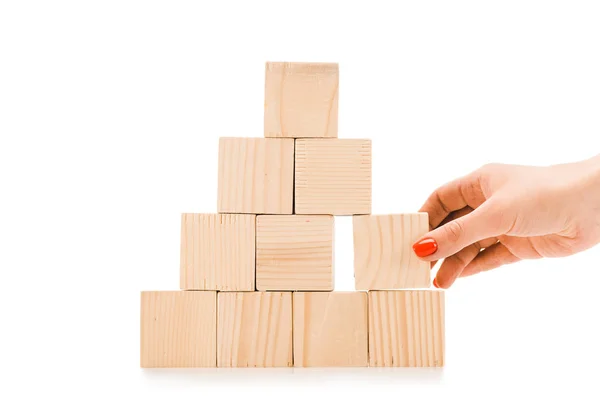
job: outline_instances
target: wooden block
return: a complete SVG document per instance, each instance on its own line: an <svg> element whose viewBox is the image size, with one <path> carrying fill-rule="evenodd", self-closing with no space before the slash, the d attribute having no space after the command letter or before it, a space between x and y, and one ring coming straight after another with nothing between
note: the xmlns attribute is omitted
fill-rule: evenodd
<svg viewBox="0 0 600 400"><path fill-rule="evenodd" d="M239 293L218 293L218 338L217 363L219 367L289 367L293 365L292 350L292 298L291 293L237 292Z"/></svg>
<svg viewBox="0 0 600 400"><path fill-rule="evenodd" d="M340 215L371 214L371 141L360 139L296 139L295 168L295 214L323 214Z"/></svg>
<svg viewBox="0 0 600 400"><path fill-rule="evenodd" d="M258 290L289 290L312 291L333 291L333 251L334 217L326 215L313 216L297 215L262 215L257 217L256 248L256 285Z"/></svg>
<svg viewBox="0 0 600 400"><path fill-rule="evenodd" d="M265 91L264 137L287 137L291 138L314 137L326 137L333 138L337 137L338 123L338 99L339 69L338 64L330 63L306 63L266 62Z"/></svg>
<svg viewBox="0 0 600 400"><path fill-rule="evenodd" d="M188 290L252 291L255 289L255 229L256 215L228 214L182 214L181 225L180 282L181 289Z"/></svg>
<svg viewBox="0 0 600 400"><path fill-rule="evenodd" d="M363 367L368 365L367 322L367 292L297 292L293 294L294 365L304 367L341 367L346 366Z"/></svg>
<svg viewBox="0 0 600 400"><path fill-rule="evenodd" d="M444 291L438 290L400 290L396 291L369 291L369 364L373 367L442 367L444 363L445 339L445 323L444 318L445 304Z"/></svg>
<svg viewBox="0 0 600 400"><path fill-rule="evenodd" d="M149 291L141 293L141 368L148 368L216 367L216 292L202 291L187 292L183 291Z"/></svg>
<svg viewBox="0 0 600 400"><path fill-rule="evenodd" d="M421 260L415 255L411 245L429 231L428 217L427 213L413 213L411 214L377 215L357 216L353 218L355 288L359 290L418 288L430 288L430 263Z"/></svg>
<svg viewBox="0 0 600 400"><path fill-rule="evenodd" d="M282 214L292 214L293 210L294 139L234 138L220 138L219 147L218 207L218 213Z"/></svg>

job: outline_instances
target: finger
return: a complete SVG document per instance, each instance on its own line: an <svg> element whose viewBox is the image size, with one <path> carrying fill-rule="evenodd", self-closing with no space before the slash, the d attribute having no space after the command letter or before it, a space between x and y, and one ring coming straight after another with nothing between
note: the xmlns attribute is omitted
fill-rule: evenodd
<svg viewBox="0 0 600 400"><path fill-rule="evenodd" d="M472 212L462 217L456 219L448 223L429 232L413 245L413 250L417 256L426 261L433 261L450 256L456 253L469 245L486 238L499 236L509 229L508 223L508 219L504 218L503 207L492 201L488 201Z"/></svg>
<svg viewBox="0 0 600 400"><path fill-rule="evenodd" d="M431 194L419 211L428 213L429 217L430 229L436 228L451 212L462 209L468 205L473 208L477 207L485 201L480 185L480 173L477 171L470 174L450 182L440 187Z"/></svg>
<svg viewBox="0 0 600 400"><path fill-rule="evenodd" d="M473 211L473 208L467 206L463 208L462 209L451 212L439 225L434 228L437 228L446 224L456 219L464 216L468 214Z"/></svg>
<svg viewBox="0 0 600 400"><path fill-rule="evenodd" d="M462 271L460 275L462 277L470 276L478 273L500 267L500 266L520 261L520 258L511 253L509 249L503 243L497 243L479 253L475 259L466 266Z"/></svg>
<svg viewBox="0 0 600 400"><path fill-rule="evenodd" d="M445 259L439 269L433 283L435 287L448 289L460 275L464 268L476 258L482 249L493 245L497 242L497 238L488 238L468 246L457 253Z"/></svg>
<svg viewBox="0 0 600 400"><path fill-rule="evenodd" d="M444 225L453 220L461 217L473 211L472 207L466 206L460 210L454 211L449 214L439 225L438 227ZM430 262L430 269L434 268L438 261L434 261Z"/></svg>

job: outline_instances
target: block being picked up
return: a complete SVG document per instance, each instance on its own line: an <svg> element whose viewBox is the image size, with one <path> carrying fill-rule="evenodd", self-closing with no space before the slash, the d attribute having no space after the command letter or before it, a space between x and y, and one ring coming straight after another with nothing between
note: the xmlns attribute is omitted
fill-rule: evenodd
<svg viewBox="0 0 600 400"><path fill-rule="evenodd" d="M418 258L412 248L413 243L429 231L428 213L413 213L411 214L374 215L353 216L354 265L355 285L356 290L371 290L417 288L430 288L430 264Z"/></svg>

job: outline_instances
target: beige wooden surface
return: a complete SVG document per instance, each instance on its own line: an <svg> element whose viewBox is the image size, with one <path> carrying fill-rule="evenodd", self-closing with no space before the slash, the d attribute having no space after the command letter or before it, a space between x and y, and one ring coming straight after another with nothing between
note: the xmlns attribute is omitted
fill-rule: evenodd
<svg viewBox="0 0 600 400"><path fill-rule="evenodd" d="M255 226L256 216L244 214L195 214L187 213L181 216L180 276L180 289L235 291L250 291L255 289Z"/></svg>
<svg viewBox="0 0 600 400"><path fill-rule="evenodd" d="M328 63L307 63L267 62L265 76L264 137L289 137L293 138L310 137L337 137L338 123L338 97L339 69L338 64Z"/></svg>
<svg viewBox="0 0 600 400"><path fill-rule="evenodd" d="M412 244L429 231L428 216L425 212L408 214L353 216L354 259L355 287L358 290L389 289L414 288L425 288L430 287L430 264L417 258L412 249Z"/></svg>
<svg viewBox="0 0 600 400"><path fill-rule="evenodd" d="M296 139L295 168L295 214L323 214L340 215L371 214L372 183L371 168L371 141L367 139Z"/></svg>
<svg viewBox="0 0 600 400"><path fill-rule="evenodd" d="M218 339L217 362L219 367L285 367L292 366L292 293L266 293L262 292L230 293L220 292L218 296Z"/></svg>
<svg viewBox="0 0 600 400"><path fill-rule="evenodd" d="M281 214L292 214L293 201L294 157L294 139L236 138L219 138L218 203L217 208L219 213Z"/></svg>
<svg viewBox="0 0 600 400"><path fill-rule="evenodd" d="M294 365L302 367L342 367L346 366L363 367L368 365L367 322L367 293L363 292L297 292L293 294L294 344Z"/></svg>
<svg viewBox="0 0 600 400"><path fill-rule="evenodd" d="M333 269L333 251L334 217L325 215L312 216L306 215L258 215L257 219L256 238L256 284L257 290L292 290L315 291L333 291L334 280Z"/></svg>
<svg viewBox="0 0 600 400"><path fill-rule="evenodd" d="M398 290L394 291L369 291L369 366L394 367L440 367L444 365L445 341L445 323L444 319L445 307L445 293L441 290Z"/></svg>
<svg viewBox="0 0 600 400"><path fill-rule="evenodd" d="M140 349L141 359L140 363L142 368L216 367L216 292L187 291L176 291L154 292L141 292L141 334Z"/></svg>

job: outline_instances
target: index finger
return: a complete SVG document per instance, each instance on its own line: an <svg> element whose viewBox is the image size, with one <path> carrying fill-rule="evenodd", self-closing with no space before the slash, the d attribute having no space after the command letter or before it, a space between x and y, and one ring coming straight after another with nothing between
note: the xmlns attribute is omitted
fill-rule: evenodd
<svg viewBox="0 0 600 400"><path fill-rule="evenodd" d="M468 206L474 209L482 204L485 200L481 190L479 173L475 172L454 180L445 184L434 191L428 198L419 211L428 213L430 229L432 230L438 227L440 223L449 216L452 212L460 210Z"/></svg>

